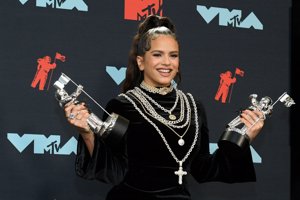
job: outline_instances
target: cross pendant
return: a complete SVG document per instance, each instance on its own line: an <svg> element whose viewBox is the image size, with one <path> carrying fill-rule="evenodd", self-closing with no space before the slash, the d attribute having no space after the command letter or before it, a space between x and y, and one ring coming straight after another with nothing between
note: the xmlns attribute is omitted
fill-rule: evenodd
<svg viewBox="0 0 300 200"><path fill-rule="evenodd" d="M185 171L183 171L182 165L182 161L179 161L179 170L174 172L176 176L177 174L179 179L178 182L181 186L182 182L182 179L183 175L187 175L187 172Z"/></svg>

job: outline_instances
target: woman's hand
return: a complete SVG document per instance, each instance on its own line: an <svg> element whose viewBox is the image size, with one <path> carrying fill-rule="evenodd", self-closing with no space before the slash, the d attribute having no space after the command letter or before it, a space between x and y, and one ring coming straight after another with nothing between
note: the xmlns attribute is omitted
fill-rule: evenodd
<svg viewBox="0 0 300 200"><path fill-rule="evenodd" d="M87 108L84 103L77 104L71 103L70 104L66 104L65 109L64 108L66 117L70 124L71 124L77 128L83 139L91 156L93 155L94 143L95 136L91 130L87 122L87 120L90 115L90 114Z"/></svg>
<svg viewBox="0 0 300 200"><path fill-rule="evenodd" d="M255 138L259 133L264 125L264 121L265 117L263 113L262 112L257 110L253 111L249 110L243 110L240 116L241 122L243 122L247 128L247 133L246 133L249 137L250 138L250 142L254 140Z"/></svg>
<svg viewBox="0 0 300 200"><path fill-rule="evenodd" d="M90 114L87 108L84 103L77 104L71 103L70 104L66 104L65 109L64 107L66 117L69 123L77 128L79 132L82 136L86 136L88 134L92 133L92 132L87 122L87 120Z"/></svg>

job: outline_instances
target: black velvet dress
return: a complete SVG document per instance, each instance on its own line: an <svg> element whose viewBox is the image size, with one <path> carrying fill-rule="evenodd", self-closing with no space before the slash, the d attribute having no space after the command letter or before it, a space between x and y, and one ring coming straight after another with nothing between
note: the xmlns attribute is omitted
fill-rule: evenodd
<svg viewBox="0 0 300 200"><path fill-rule="evenodd" d="M125 136L121 144L113 148L105 143L102 139L97 136L95 140L95 148L91 158L81 136L78 140L78 149L75 166L77 174L82 177L88 179L97 179L103 182L115 184L107 196L107 200L131 199L148 200L186 200L191 198L187 185L187 178L183 175L183 184L178 184L178 176L173 173L178 170L178 164L171 155L161 137L153 126L143 118L130 102L124 97L120 96L108 102L106 109L109 113L114 112L130 120L130 123ZM213 181L220 181L229 183L255 181L256 177L249 147L233 153L220 148L211 155L209 152L209 143L207 121L205 111L201 103L196 101L198 114L199 130L199 134L197 142L189 156L183 164L183 170L194 177L198 183ZM177 158L180 160L184 157L191 146L195 136L195 129L194 112L192 112L192 117L191 124L188 131L184 137L185 143L182 147L178 145L178 141L179 137L163 124L148 116L157 126L163 134ZM154 94L144 91L166 109L170 109L174 104L176 95L174 91L164 96L158 94ZM180 106L177 106L174 112L177 117L179 117ZM179 135L183 134L185 128L182 130L175 129ZM165 113L161 110L160 114L166 117ZM195 111L189 98L192 110ZM135 101L138 107L141 107L139 103Z"/></svg>

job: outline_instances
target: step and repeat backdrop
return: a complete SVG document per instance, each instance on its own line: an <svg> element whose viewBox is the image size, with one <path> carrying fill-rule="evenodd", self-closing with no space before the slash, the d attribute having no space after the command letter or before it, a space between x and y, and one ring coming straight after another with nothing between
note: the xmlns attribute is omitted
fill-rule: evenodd
<svg viewBox="0 0 300 200"><path fill-rule="evenodd" d="M269 95L275 102L283 92L290 92L290 49L289 45L291 1L272 0L254 0L250 1L228 0L116 0L1 0L0 7L0 84L1 88L0 121L0 200L7 200L84 200L104 200L107 192L112 186L101 182L82 179L76 176L74 166L78 133L67 123L63 112L54 96L55 90L53 84L63 72L77 83L83 85L85 91L104 107L108 100L119 94L125 75L129 50L133 36L136 32L139 22L151 14L170 17L176 26L180 45L182 83L177 85L180 89L192 93L204 103L208 114L211 153L217 148L216 144L225 127L238 113L237 111L250 105L249 94L257 94L259 99ZM193 199L221 200L288 200L290 196L290 151L289 138L290 130L289 117L290 109L279 102L274 108L272 116L268 118L262 132L251 146L252 155L257 175L257 182L232 184L218 183L205 183L200 185L191 178L191 191ZM103 111L82 94L83 99L88 102L93 112L101 116Z"/></svg>

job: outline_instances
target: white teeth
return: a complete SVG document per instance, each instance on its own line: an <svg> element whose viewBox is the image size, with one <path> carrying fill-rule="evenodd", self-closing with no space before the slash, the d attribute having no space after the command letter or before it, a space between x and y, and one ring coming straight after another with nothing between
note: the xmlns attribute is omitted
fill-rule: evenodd
<svg viewBox="0 0 300 200"><path fill-rule="evenodd" d="M172 71L169 69L158 69L159 72L168 73Z"/></svg>

